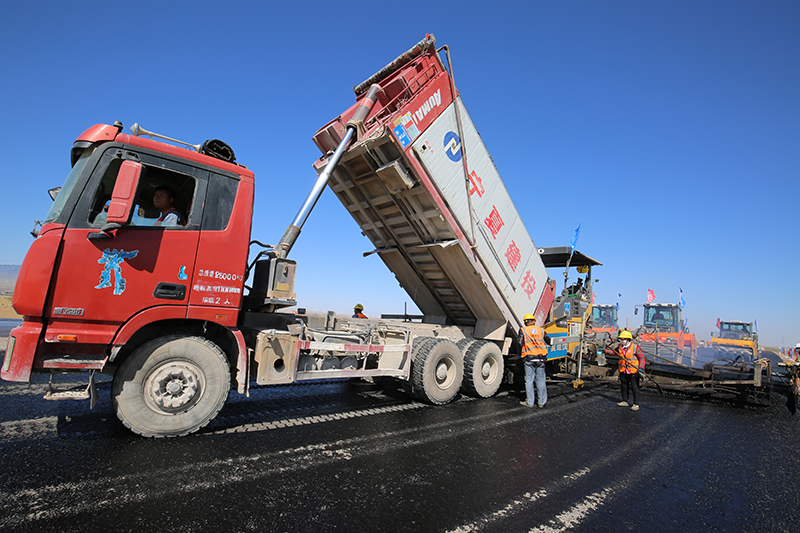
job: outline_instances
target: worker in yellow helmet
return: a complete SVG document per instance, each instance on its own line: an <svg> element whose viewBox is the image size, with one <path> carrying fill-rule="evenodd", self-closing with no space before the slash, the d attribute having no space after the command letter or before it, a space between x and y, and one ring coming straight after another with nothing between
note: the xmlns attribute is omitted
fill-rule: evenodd
<svg viewBox="0 0 800 533"><path fill-rule="evenodd" d="M363 312L364 308L362 304L359 303L354 306L354 313L352 317L353 318L357 318L364 319L368 318L367 316L363 314Z"/></svg>
<svg viewBox="0 0 800 533"><path fill-rule="evenodd" d="M633 343L633 337L630 331L626 330L621 330L618 336L619 346L616 350L605 350L609 354L615 354L619 356L619 361L618 366L621 389L622 401L618 402L618 406L628 407L629 393L632 393L633 399L633 404L630 409L634 411L639 411L639 398L640 394L639 383L640 375L644 375L645 358L638 344Z"/></svg>
<svg viewBox="0 0 800 533"><path fill-rule="evenodd" d="M519 331L518 342L521 347L521 356L524 364L525 372L526 400L519 403L532 408L536 399L536 404L539 408L543 408L547 401L546 380L545 366L550 338L541 327L536 326L536 318L528 312L523 319L525 325ZM534 382L536 391L534 395Z"/></svg>

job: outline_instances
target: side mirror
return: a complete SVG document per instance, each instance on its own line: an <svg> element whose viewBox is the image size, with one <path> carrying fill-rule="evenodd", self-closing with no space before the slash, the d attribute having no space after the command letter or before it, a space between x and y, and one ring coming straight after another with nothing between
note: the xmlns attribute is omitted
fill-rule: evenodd
<svg viewBox="0 0 800 533"><path fill-rule="evenodd" d="M634 312L635 315L638 315L638 308L635 307Z"/></svg>
<svg viewBox="0 0 800 533"><path fill-rule="evenodd" d="M714 338L716 336L715 332L711 332L710 335L710 337Z"/></svg>
<svg viewBox="0 0 800 533"><path fill-rule="evenodd" d="M121 165L113 191L111 201L109 205L106 221L109 224L113 223L123 225L129 223L132 215L134 200L142 170L142 163L131 161L124 161Z"/></svg>
<svg viewBox="0 0 800 533"><path fill-rule="evenodd" d="M97 232L89 233L87 236L88 240L92 241L97 240L103 240L108 239L113 237L112 232L121 228L122 226L117 223L107 223L101 227L101 231Z"/></svg>
<svg viewBox="0 0 800 533"><path fill-rule="evenodd" d="M50 190L49 188L48 193L52 200L55 201L61 189L61 187L56 187L51 189Z"/></svg>

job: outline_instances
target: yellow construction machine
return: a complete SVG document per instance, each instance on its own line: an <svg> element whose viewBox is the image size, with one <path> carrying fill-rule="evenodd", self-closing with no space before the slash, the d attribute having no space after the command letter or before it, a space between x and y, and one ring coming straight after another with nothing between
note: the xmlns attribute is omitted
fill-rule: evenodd
<svg viewBox="0 0 800 533"><path fill-rule="evenodd" d="M714 349L714 357L735 360L740 359L745 362L751 363L759 357L758 335L754 328L754 323L735 321L717 321L718 332L712 332L709 346Z"/></svg>

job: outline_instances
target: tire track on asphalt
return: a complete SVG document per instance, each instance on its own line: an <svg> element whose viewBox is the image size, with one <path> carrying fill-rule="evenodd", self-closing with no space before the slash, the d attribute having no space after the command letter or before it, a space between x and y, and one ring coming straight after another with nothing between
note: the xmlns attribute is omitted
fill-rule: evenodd
<svg viewBox="0 0 800 533"><path fill-rule="evenodd" d="M39 439L57 437L58 433L57 427L58 421L58 416L53 416L42 418L4 422L0 423L0 442L5 442L22 440Z"/></svg>
<svg viewBox="0 0 800 533"><path fill-rule="evenodd" d="M336 463L387 453L387 449L396 450L428 445L439 441L457 439L471 433L516 423L532 416L539 417L558 416L585 406L585 402L571 402L555 410L540 412L534 415L528 409L511 409L500 414L494 412L396 430L352 437L331 442L188 464L169 469L152 469L127 475L111 476L77 482L69 482L0 493L0 507L6 514L0 518L0 527L11 527L43 520L54 520L86 513L95 513L100 509L112 509L124 505L175 498L186 493L215 490L238 483L260 481L270 477L295 473ZM361 416L379 415L407 409L438 408L425 404L413 403L406 406L394 406L365 410ZM344 418L302 417L307 424L331 422ZM588 402L607 401L601 397L585 397ZM291 426L269 428L265 426L259 431L283 429ZM168 488L164 488L163 480L167 476L171 481ZM82 500L76 502L74 494L82 494ZM292 426L306 425L295 419ZM149 487L145 493L139 487ZM209 476L209 472L215 472L219 475ZM192 438L203 438L201 433Z"/></svg>
<svg viewBox="0 0 800 533"><path fill-rule="evenodd" d="M0 390L0 396L8 396L31 395L35 394L44 396L48 389L48 385L44 384L14 383L3 383L3 387Z"/></svg>
<svg viewBox="0 0 800 533"><path fill-rule="evenodd" d="M575 472L563 476L560 480L532 493L528 492L499 509L486 513L472 522L458 526L446 533L475 533L488 529L492 530L503 529L502 521L512 518L522 513L531 511L535 503L545 498L555 498L561 493L574 489L579 482L584 483L593 476L598 476L607 469L630 456L630 448L643 447L646 443L654 441L663 443L642 461L637 466L635 471L618 480L609 483L601 482L605 486L577 500L573 498L571 504L547 522L529 529L530 532L561 533L578 526L593 514L598 512L602 506L612 502L626 487L636 484L663 464L672 455L691 439L695 432L705 425L710 415L686 417L690 409L689 405L684 405L667 419L645 433L632 440L624 447L619 447L608 453L597 458L587 466ZM683 430L678 438L669 430L681 421L685 424ZM658 439L659 435L669 433L669 439ZM691 426L684 423L688 417L691 421Z"/></svg>

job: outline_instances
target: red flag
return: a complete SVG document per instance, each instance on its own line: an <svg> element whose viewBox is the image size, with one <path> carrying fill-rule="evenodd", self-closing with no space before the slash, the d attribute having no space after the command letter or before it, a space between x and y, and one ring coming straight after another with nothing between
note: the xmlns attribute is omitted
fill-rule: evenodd
<svg viewBox="0 0 800 533"><path fill-rule="evenodd" d="M596 304L595 303L595 300L596 296L595 292L592 292L592 305Z"/></svg>
<svg viewBox="0 0 800 533"><path fill-rule="evenodd" d="M718 318L716 322L716 327L719 328L720 326L720 318Z"/></svg>
<svg viewBox="0 0 800 533"><path fill-rule="evenodd" d="M647 291L647 302L648 304L655 300L655 295L653 290L649 289Z"/></svg>

